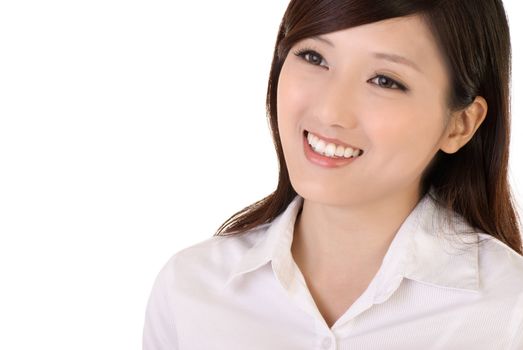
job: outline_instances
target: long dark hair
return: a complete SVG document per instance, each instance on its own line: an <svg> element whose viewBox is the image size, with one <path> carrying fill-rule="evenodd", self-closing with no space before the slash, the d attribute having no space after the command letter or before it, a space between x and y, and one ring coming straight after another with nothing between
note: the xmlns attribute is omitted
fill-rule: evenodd
<svg viewBox="0 0 523 350"><path fill-rule="evenodd" d="M422 178L422 193L426 193L432 188L439 203L463 216L471 226L500 240L522 256L523 251L518 218L508 180L508 169L510 122L510 105L511 49L508 22L501 0L390 0L386 1L352 0L291 0L279 28L271 67L266 100L267 114L279 163L279 179L277 187L273 193L236 213L220 226L214 235L225 236L239 234L271 221L283 211L297 194L292 186L284 159L277 121L277 87L281 68L290 49L295 43L305 38L392 18L418 14L422 16L433 34L449 68L451 85L447 97L447 104L452 112L466 107L478 96L482 96L488 103L487 116L471 140L456 153L449 154L439 151L425 171Z"/></svg>

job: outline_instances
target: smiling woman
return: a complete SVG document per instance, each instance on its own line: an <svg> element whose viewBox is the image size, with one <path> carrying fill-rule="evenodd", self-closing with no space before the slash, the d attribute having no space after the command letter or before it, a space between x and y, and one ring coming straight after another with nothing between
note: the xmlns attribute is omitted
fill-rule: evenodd
<svg viewBox="0 0 523 350"><path fill-rule="evenodd" d="M507 177L510 124L509 88L511 59L508 24L501 0L458 0L332 1L292 0L287 8L277 37L267 92L267 111L280 168L278 186L272 194L231 216L212 238L176 253L158 275L150 297L144 331L144 349L523 349L523 247Z"/></svg>

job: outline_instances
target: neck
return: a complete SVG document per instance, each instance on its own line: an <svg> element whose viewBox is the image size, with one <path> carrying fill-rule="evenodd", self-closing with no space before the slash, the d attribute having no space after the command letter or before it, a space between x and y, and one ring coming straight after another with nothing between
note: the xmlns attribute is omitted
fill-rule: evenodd
<svg viewBox="0 0 523 350"><path fill-rule="evenodd" d="M397 232L401 225L414 208L419 200L419 191L398 193L364 205L334 206L305 199L300 213L296 218L294 236L291 249L297 263L301 262L302 268L307 268L309 272L319 274L365 266L379 266Z"/></svg>

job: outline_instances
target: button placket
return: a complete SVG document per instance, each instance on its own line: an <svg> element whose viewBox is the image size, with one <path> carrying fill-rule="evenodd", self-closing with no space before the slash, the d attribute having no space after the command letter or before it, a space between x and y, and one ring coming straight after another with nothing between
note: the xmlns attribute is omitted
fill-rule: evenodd
<svg viewBox="0 0 523 350"><path fill-rule="evenodd" d="M331 345L332 341L329 337L325 337L322 342L321 345L323 349L328 349Z"/></svg>

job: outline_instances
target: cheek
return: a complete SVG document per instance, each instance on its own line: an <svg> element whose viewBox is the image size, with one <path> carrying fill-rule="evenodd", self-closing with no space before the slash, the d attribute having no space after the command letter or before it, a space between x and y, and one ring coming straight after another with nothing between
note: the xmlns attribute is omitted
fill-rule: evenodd
<svg viewBox="0 0 523 350"><path fill-rule="evenodd" d="M291 132L290 129L297 130L299 120L305 115L308 102L314 93L306 88L306 83L293 69L292 65L288 65L284 64L282 68L278 82L277 95L277 106L278 124L280 131L282 134Z"/></svg>
<svg viewBox="0 0 523 350"><path fill-rule="evenodd" d="M277 95L277 121L281 143L285 154L287 154L294 151L290 149L295 145L292 141L297 125L296 115L299 115L298 109L300 104L301 98L295 82L284 63L278 82Z"/></svg>
<svg viewBox="0 0 523 350"><path fill-rule="evenodd" d="M400 174L416 176L424 169L437 150L437 146L443 130L443 118L433 109L429 114L425 108L412 108L411 104L408 108L396 108L386 113L381 112L369 117L366 130L371 142L376 167L382 170L384 174Z"/></svg>
<svg viewBox="0 0 523 350"><path fill-rule="evenodd" d="M292 105L292 103L301 100L304 93L303 91L303 87L300 88L299 82L296 76L292 73L291 68L287 68L288 66L284 65L280 74L278 85L278 103L280 101L286 105Z"/></svg>
<svg viewBox="0 0 523 350"><path fill-rule="evenodd" d="M426 143L431 144L440 136L444 126L444 110L437 97L427 98L419 93L418 91L415 96L401 96L395 99L376 98L368 99L364 107L365 117L362 121L366 124L368 131L379 144L388 144L388 146L396 150L404 150L406 146L411 146L417 144L421 146Z"/></svg>
<svg viewBox="0 0 523 350"><path fill-rule="evenodd" d="M293 92L293 82L286 70L285 65L284 65L280 74L278 82L277 91L277 107L278 123L279 125L287 119L289 114L289 108L294 105L295 101L297 98ZM281 127L280 130L281 133Z"/></svg>

